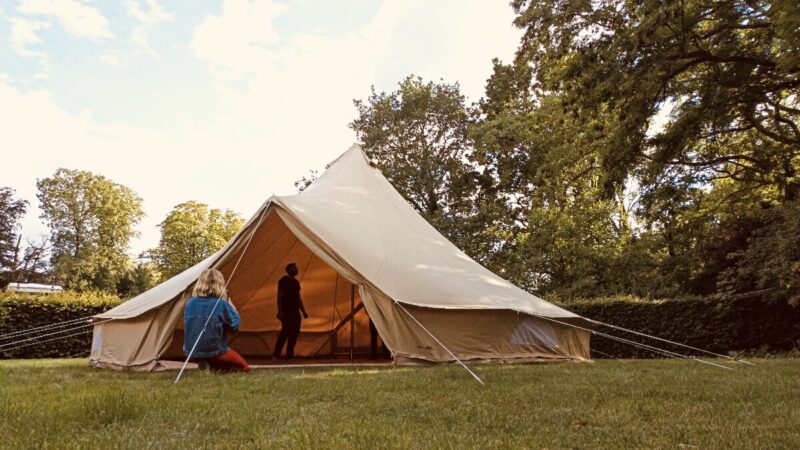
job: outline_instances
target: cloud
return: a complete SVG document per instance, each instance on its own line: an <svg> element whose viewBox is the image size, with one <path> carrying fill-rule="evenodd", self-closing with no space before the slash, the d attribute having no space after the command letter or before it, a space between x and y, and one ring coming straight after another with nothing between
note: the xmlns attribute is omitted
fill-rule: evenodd
<svg viewBox="0 0 800 450"><path fill-rule="evenodd" d="M69 35L76 37L95 39L109 39L114 37L109 28L109 22L98 10L78 0L21 0L17 9L20 13L35 15L51 16L57 19Z"/></svg>
<svg viewBox="0 0 800 450"><path fill-rule="evenodd" d="M39 70L31 77L35 80L42 81L49 79L49 72L50 66L47 53L39 50L32 50L31 46L42 43L42 39L39 37L38 32L50 29L53 25L46 21L31 20L19 17L6 17L12 26L9 35L9 42L13 52L25 58L36 60L39 64Z"/></svg>
<svg viewBox="0 0 800 450"><path fill-rule="evenodd" d="M173 14L168 12L154 0L145 0L141 2L137 0L125 0L125 6L128 14L140 23L134 29L132 35L132 41L152 54L156 54L150 45L148 36L152 28L159 23L173 20Z"/></svg>
<svg viewBox="0 0 800 450"><path fill-rule="evenodd" d="M121 56L117 54L113 53L107 53L100 56L100 60L112 67L117 69L123 67L124 64Z"/></svg>
<svg viewBox="0 0 800 450"><path fill-rule="evenodd" d="M42 52L30 50L30 46L41 43L42 39L37 34L38 31L50 29L52 25L48 22L44 21L33 20L17 17L8 17L11 27L9 38L9 42L13 51L21 56L28 58L45 58L46 54Z"/></svg>
<svg viewBox="0 0 800 450"><path fill-rule="evenodd" d="M0 122L4 125L3 148L12 148L14 170L7 171L4 180L32 204L23 226L27 237L45 230L37 219L35 180L52 174L59 166L99 172L139 192L148 215L141 225L142 238L133 242L134 252L158 244L158 224L175 204L192 199L250 215L271 193L293 193L292 183L313 168L320 168L348 148L356 136L346 125L356 116L351 99L367 97L371 84L379 90L393 90L399 81L412 72L427 79L461 83L462 91L474 101L483 94L484 82L491 74L491 57L511 58L518 44L520 32L512 27L513 12L506 2L460 1L385 0L374 16L350 30L327 32L317 26L314 31L279 26L292 12L292 4L267 1L226 0L219 13L209 14L193 29L188 51L212 77L207 77L192 68L193 86L190 93L165 88L157 101L145 91L162 86L152 80L142 80L142 89L132 91L110 79L103 79L114 92L114 104L123 110L134 104L135 116L117 113L116 117L137 117L137 123L147 123L148 117L166 117L150 113L149 107L169 110L168 122L137 126L108 122L105 116L86 110L80 112L81 102L63 109L52 92L41 90L22 91L0 73ZM155 2L127 2L128 14L144 27L170 20ZM110 49L91 56L113 67L126 62L124 52ZM176 74L158 72L159 80Z"/></svg>
<svg viewBox="0 0 800 450"><path fill-rule="evenodd" d="M39 89L24 92L12 86L10 77L0 74L0 123L3 123L3 147L12 157L11 169L5 171L3 183L16 189L19 197L29 201L31 206L23 221L23 231L28 238L48 231L38 218L41 212L36 199L35 179L47 177L60 167L94 171L132 188L145 198L145 207L149 215L142 225L142 240L134 242L134 251L142 251L146 244L157 242L158 237L155 225L178 199L193 198L188 190L178 186L174 187L175 194L164 194L163 190L166 184L154 180L169 180L188 176L181 163L190 156L161 133L122 124L106 124L98 122L88 110L75 114L67 112L57 104L51 92Z"/></svg>
<svg viewBox="0 0 800 450"><path fill-rule="evenodd" d="M270 61L274 53L269 47L279 42L279 36L272 23L273 19L287 10L283 5L272 1L244 0L224 0L221 15L209 15L195 28L190 48L195 57L210 64L218 76L230 79L237 79L246 74L259 71L264 61Z"/></svg>

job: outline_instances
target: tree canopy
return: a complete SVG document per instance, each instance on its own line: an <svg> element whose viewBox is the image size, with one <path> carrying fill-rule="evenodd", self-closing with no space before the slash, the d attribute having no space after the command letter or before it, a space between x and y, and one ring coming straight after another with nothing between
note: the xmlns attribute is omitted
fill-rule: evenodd
<svg viewBox="0 0 800 450"><path fill-rule="evenodd" d="M0 187L0 269L3 269L3 274L10 274L16 271L16 263L19 258L20 237L18 231L20 226L19 221L26 213L28 202L22 199L14 198L15 191L8 187ZM10 280L10 276L3 276L0 280L0 286L5 286Z"/></svg>
<svg viewBox="0 0 800 450"><path fill-rule="evenodd" d="M138 234L134 228L143 215L141 198L130 189L92 172L60 168L50 177L37 180L38 197L42 213L41 217L50 227L51 255L52 265L61 282L68 288L79 290L95 289L112 292L116 290L116 284L126 271L128 262L127 252L130 239Z"/></svg>
<svg viewBox="0 0 800 450"><path fill-rule="evenodd" d="M425 82L412 76L402 81L397 92L376 94L356 103L358 116L352 125L369 154L408 201L444 234L479 261L523 287L548 296L581 297L623 293L650 296L729 294L764 289L795 299L800 258L796 251L800 160L800 49L800 22L796 2L646 2L562 0L534 1L514 0L515 25L524 31L513 62L496 61L483 98L475 105L465 106L455 84Z"/></svg>
<svg viewBox="0 0 800 450"><path fill-rule="evenodd" d="M173 209L159 225L161 236L159 244L151 253L163 277L168 278L185 270L206 258L224 246L227 241L239 230L244 223L243 219L239 214L229 210L210 208L205 204L195 201L189 201L176 205Z"/></svg>

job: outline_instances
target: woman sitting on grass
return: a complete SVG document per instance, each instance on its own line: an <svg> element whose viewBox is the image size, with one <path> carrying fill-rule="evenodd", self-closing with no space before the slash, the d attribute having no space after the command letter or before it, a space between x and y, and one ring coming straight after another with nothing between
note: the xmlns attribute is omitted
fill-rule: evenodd
<svg viewBox="0 0 800 450"><path fill-rule="evenodd" d="M249 372L249 365L239 353L228 347L225 331L238 331L240 324L240 316L233 306L225 297L225 281L223 275L216 269L207 269L200 276L185 309L185 337L183 349L185 354L192 356L194 360L201 364L207 363L212 371L223 372ZM191 348L196 345L193 352Z"/></svg>

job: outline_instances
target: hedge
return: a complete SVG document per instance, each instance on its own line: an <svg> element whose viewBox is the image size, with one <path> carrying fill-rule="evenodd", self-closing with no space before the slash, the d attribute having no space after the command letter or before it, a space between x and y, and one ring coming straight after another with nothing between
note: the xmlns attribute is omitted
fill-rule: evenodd
<svg viewBox="0 0 800 450"><path fill-rule="evenodd" d="M119 298L102 294L86 293L80 294L69 291L55 294L28 294L12 292L0 292L0 336L29 329L96 315L122 303ZM8 338L0 338L0 359L17 358L36 358L82 356L88 355L91 344L91 332L80 335L65 337L13 350L13 346L36 342L32 341L11 344L37 335L18 335ZM92 327L85 327L71 331L44 337L37 339L42 341L85 331L90 331ZM69 327L44 330L40 334L53 333L73 328ZM84 323L75 323L76 327Z"/></svg>
<svg viewBox="0 0 800 450"><path fill-rule="evenodd" d="M772 299L762 293L734 297L702 299L676 299L653 301L630 298L615 298L579 301L560 305L584 317L645 333L722 354L762 354L797 352L800 347L800 306L784 301ZM650 358L660 356L652 351L637 348L595 335L590 346L595 350L594 357L603 358L602 353L619 358L645 357ZM680 347L640 337L606 327L598 327L594 330L684 354L703 355Z"/></svg>
<svg viewBox="0 0 800 450"><path fill-rule="evenodd" d="M625 297L575 301L560 305L582 316L724 354L743 353L785 353L800 350L800 308L783 301L770 300L767 295L751 295L718 299L677 299L654 301ZM67 293L43 295L9 293L0 293L0 335L93 315L106 311L121 302L119 298L96 294ZM32 358L86 355L91 344L91 333L59 339L11 351L0 349L0 358ZM652 358L660 355L593 335L591 344L596 358L603 358L605 354L620 358L643 357ZM597 331L644 342L681 353L692 353L678 347L652 341L604 327L597 327ZM0 346L25 337L0 340ZM76 331L91 330L87 327Z"/></svg>

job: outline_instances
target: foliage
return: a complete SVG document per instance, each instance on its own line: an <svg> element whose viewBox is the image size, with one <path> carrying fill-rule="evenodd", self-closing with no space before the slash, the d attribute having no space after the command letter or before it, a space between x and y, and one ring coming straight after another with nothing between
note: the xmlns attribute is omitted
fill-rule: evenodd
<svg viewBox="0 0 800 450"><path fill-rule="evenodd" d="M173 384L175 372L144 374L94 370L83 360L0 361L0 446L11 448L139 448L182 449L188 446L206 448L725 448L794 448L799 439L798 374L800 359L756 360L757 366L728 371L705 366L692 361L601 361L591 364L472 365L488 384L480 386L458 366L373 369L305 369L263 370L222 377L203 372L188 371L177 387Z"/></svg>
<svg viewBox="0 0 800 450"><path fill-rule="evenodd" d="M318 178L319 174L317 170L310 170L308 175L303 177L300 179L294 182L294 186L298 189L298 192L302 192L306 189Z"/></svg>
<svg viewBox="0 0 800 450"><path fill-rule="evenodd" d="M117 288L118 295L122 298L127 299L133 298L155 286L161 282L161 273L157 265L152 261L141 259L130 266L118 283Z"/></svg>
<svg viewBox="0 0 800 450"><path fill-rule="evenodd" d="M421 78L410 76L399 83L398 90L390 93L377 93L374 89L366 101L354 100L359 116L349 125L355 132L364 150L398 191L422 216L447 237L464 247L468 247L461 239L467 237L462 228L475 214L475 204L480 201L479 182L480 175L475 166L468 161L471 145L467 134L471 111L466 107L458 84L424 82Z"/></svg>
<svg viewBox="0 0 800 450"><path fill-rule="evenodd" d="M791 305L800 306L800 246L797 241L800 234L800 200L788 204L759 211L757 217L765 224L756 229L749 237L747 246L728 255L735 262L722 271L719 282L721 295L754 290L767 290L772 298L780 299L785 297Z"/></svg>
<svg viewBox="0 0 800 450"><path fill-rule="evenodd" d="M681 298L658 301L640 299L633 297L616 297L566 302L562 306L584 317L722 354L763 352L782 353L800 350L800 306L783 299L777 299L768 292L703 299L699 298ZM593 336L591 346L600 352L622 358L661 356L648 350L639 349L601 337ZM597 327L598 331L667 349L682 354L703 354L661 342L646 339L604 327ZM596 357L604 357L599 352Z"/></svg>
<svg viewBox="0 0 800 450"><path fill-rule="evenodd" d="M158 247L151 252L164 280L185 270L206 258L224 246L227 241L231 239L244 223L243 217L231 210L209 209L208 205L195 201L187 201L176 206L159 225L161 232L161 238Z"/></svg>
<svg viewBox="0 0 800 450"><path fill-rule="evenodd" d="M42 211L42 219L50 226L52 263L56 275L66 287L80 291L89 290L100 290L115 293L117 283L124 273L128 262L127 252L130 239L136 235L134 227L144 215L141 206L142 200L135 192L102 176L86 171L71 170L60 168L50 177L37 180L38 197Z"/></svg>
<svg viewBox="0 0 800 450"><path fill-rule="evenodd" d="M535 63L535 76L539 89L563 93L563 106L583 121L605 117L612 125L606 132L601 152L607 189L621 185L629 172L641 164L647 180L674 165L695 168L706 176L775 185L787 201L800 194L800 182L796 172L800 148L800 134L796 124L800 114L800 55L797 51L796 1L743 1L709 2L698 0L666 3L648 2L587 2L580 0L555 0L540 2L516 0L511 3L518 15L514 23L526 31L517 58ZM662 130L653 125L658 112L666 106L671 111Z"/></svg>
<svg viewBox="0 0 800 450"><path fill-rule="evenodd" d="M119 297L97 292L83 292L65 291L60 293L48 294L29 294L14 292L0 292L0 335L92 316L104 312L120 303ZM54 340L9 351L11 346L7 346L5 351L0 348L0 358L14 358L63 357L86 354L91 345L91 328L81 323L71 327L65 327L46 331L48 333L74 329L76 330L42 338L41 340L59 338ZM0 340L0 345L5 345L31 337L27 335ZM88 333L67 337L66 335L81 332Z"/></svg>
<svg viewBox="0 0 800 450"><path fill-rule="evenodd" d="M558 292L563 295L596 295L608 288L609 271L621 251L620 247L630 236L628 213L620 197L602 201L599 187L600 169L595 147L576 147L573 141L588 133L563 113L558 97L552 96L535 98L527 87L531 82L531 71L528 66L512 65L507 66L495 61L495 71L487 85L487 97L480 104L481 115L470 131L476 144L475 159L486 171L492 181L493 229L503 230L502 235L484 237L491 242L500 242L493 247L497 251L486 265L527 289L543 292Z"/></svg>
<svg viewBox="0 0 800 450"><path fill-rule="evenodd" d="M742 293L776 283L793 292L796 273L790 242L798 238L789 224L776 234L774 217L791 217L800 191L800 132L796 123L800 115L800 54L797 50L798 22L795 2L587 2L579 0L512 1L517 17L514 23L525 32L512 64L496 62L469 136L475 143L474 159L490 181L488 201L477 206L486 226L480 238L486 243L471 255L520 285L544 295L571 297L628 293L646 296L704 295ZM782 260L767 260L768 251L780 252Z"/></svg>
<svg viewBox="0 0 800 450"><path fill-rule="evenodd" d="M21 238L18 234L19 222L26 212L28 202L24 200L14 198L14 190L7 187L0 187L0 268L3 272L0 281L0 287L4 287L11 279L5 275L15 272Z"/></svg>

